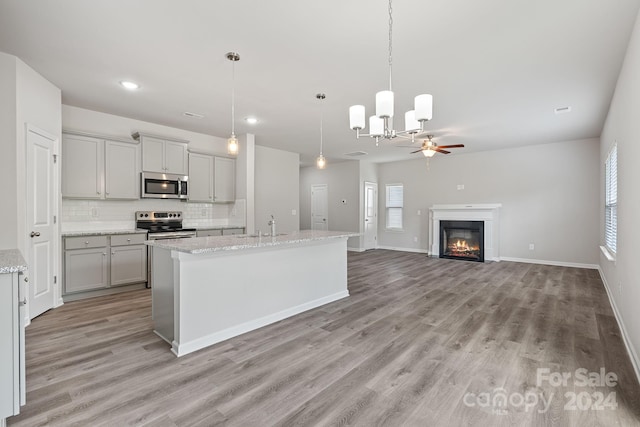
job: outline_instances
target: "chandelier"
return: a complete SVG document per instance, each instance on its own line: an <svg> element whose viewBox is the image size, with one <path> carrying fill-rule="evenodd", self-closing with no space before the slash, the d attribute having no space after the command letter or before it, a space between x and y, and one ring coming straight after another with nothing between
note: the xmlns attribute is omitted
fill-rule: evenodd
<svg viewBox="0 0 640 427"><path fill-rule="evenodd" d="M361 105L354 105L349 108L350 128L356 131L356 137L367 136L375 139L377 146L381 138L391 140L397 137L414 140L417 134L424 132L424 123L432 119L432 94L422 94L415 97L414 104L414 109L405 113L405 129L401 131L393 129L394 105L394 94L392 90L392 31L393 27L392 6L392 0L389 0L389 41L388 46L389 90L384 90L376 93L376 114L369 117L369 133L359 133L365 126L365 107Z"/></svg>

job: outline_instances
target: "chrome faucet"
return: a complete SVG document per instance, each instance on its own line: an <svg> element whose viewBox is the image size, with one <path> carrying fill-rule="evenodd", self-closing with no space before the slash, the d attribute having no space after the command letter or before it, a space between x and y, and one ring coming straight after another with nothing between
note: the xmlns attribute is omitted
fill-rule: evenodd
<svg viewBox="0 0 640 427"><path fill-rule="evenodd" d="M271 228L271 236L274 237L276 236L276 223L275 219L273 215L271 215L271 219L268 223L268 224Z"/></svg>

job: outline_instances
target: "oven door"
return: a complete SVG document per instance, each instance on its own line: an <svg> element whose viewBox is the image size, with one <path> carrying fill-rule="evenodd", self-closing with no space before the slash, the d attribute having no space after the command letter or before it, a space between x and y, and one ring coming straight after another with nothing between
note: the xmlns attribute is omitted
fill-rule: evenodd
<svg viewBox="0 0 640 427"><path fill-rule="evenodd" d="M157 198L166 199L171 198L180 199L184 199L188 198L188 188L187 184L188 178L187 176L143 172L141 175L141 198Z"/></svg>

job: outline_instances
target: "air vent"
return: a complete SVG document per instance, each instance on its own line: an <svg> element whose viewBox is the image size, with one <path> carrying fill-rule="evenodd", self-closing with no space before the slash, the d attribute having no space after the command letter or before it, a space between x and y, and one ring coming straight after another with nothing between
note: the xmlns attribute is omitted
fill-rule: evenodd
<svg viewBox="0 0 640 427"><path fill-rule="evenodd" d="M348 156L354 157L367 155L368 153L361 151L356 151L354 152L346 153L343 155Z"/></svg>
<svg viewBox="0 0 640 427"><path fill-rule="evenodd" d="M565 106L563 107L559 107L554 109L554 113L557 115L558 114L563 114L571 112L571 106Z"/></svg>
<svg viewBox="0 0 640 427"><path fill-rule="evenodd" d="M205 117L203 115L191 112L184 112L183 115L189 117L190 117L201 119Z"/></svg>

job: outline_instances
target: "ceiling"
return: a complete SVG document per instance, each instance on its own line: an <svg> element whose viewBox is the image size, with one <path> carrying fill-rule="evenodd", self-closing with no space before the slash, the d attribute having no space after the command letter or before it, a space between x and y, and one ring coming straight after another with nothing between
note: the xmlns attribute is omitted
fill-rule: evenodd
<svg viewBox="0 0 640 427"><path fill-rule="evenodd" d="M236 98L236 133L254 133L260 145L301 153L302 162L311 163L319 151L321 107L324 115L324 153L330 162L349 158L343 154L361 150L369 153L359 159L381 162L413 158L403 140L385 141L378 148L368 137L357 140L348 123L348 106L365 104L368 115L373 114L375 92L388 88L388 6L386 0L312 1L289 0L135 0L86 1L0 0L0 51L16 55L62 90L62 103L222 137L231 134L231 64L224 55L236 50L242 59L235 64ZM433 120L426 125L439 144L466 144L458 153L599 137L640 4L640 0L413 0L393 3L393 68L396 116L401 120L417 94L430 93L434 96ZM117 82L129 79L142 85L138 92L125 91ZM253 127L242 120L251 114L261 121ZM571 106L571 113L556 115L554 108ZM203 120L183 116L185 111L202 114ZM327 95L323 105L314 96L321 91Z"/></svg>

